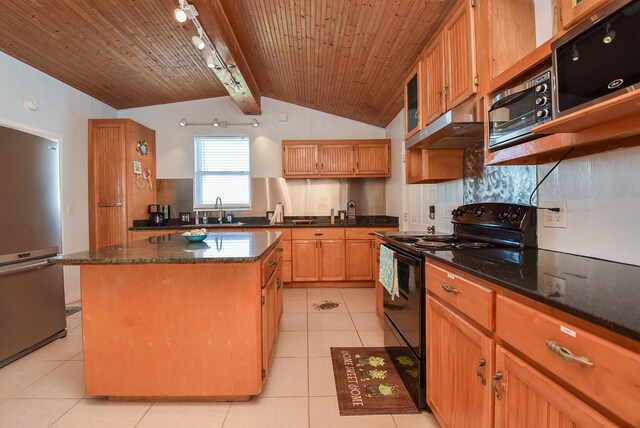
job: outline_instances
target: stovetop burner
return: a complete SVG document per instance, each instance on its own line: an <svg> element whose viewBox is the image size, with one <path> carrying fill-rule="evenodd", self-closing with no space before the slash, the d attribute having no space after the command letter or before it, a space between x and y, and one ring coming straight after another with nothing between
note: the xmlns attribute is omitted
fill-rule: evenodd
<svg viewBox="0 0 640 428"><path fill-rule="evenodd" d="M456 237L452 235L421 235L417 237L424 241L428 241L447 242L454 242L456 239Z"/></svg>
<svg viewBox="0 0 640 428"><path fill-rule="evenodd" d="M423 240L425 241L420 241L413 244L415 247L422 248L428 248L426 249L435 248L444 248L442 247L450 248L454 246L453 243L447 242L433 241L429 241Z"/></svg>
<svg viewBox="0 0 640 428"><path fill-rule="evenodd" d="M412 237L406 236L408 237L402 236L393 236L393 239L399 242L408 243L416 243L420 241L420 237L418 236Z"/></svg>

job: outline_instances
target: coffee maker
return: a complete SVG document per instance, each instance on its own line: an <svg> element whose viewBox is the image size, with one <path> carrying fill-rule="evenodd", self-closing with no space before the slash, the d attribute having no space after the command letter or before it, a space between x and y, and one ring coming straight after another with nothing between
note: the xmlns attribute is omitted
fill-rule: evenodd
<svg viewBox="0 0 640 428"><path fill-rule="evenodd" d="M163 204L152 204L148 206L149 217L148 222L149 226L159 226L166 225L170 218L170 209L169 205Z"/></svg>

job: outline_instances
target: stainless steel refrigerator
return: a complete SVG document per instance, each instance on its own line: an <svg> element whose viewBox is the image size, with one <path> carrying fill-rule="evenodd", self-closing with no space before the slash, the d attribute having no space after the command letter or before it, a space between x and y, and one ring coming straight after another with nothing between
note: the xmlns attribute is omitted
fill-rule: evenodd
<svg viewBox="0 0 640 428"><path fill-rule="evenodd" d="M61 243L59 172L59 154L57 142L0 126L0 367L51 341L66 335L66 322L62 268L45 260L59 252Z"/></svg>

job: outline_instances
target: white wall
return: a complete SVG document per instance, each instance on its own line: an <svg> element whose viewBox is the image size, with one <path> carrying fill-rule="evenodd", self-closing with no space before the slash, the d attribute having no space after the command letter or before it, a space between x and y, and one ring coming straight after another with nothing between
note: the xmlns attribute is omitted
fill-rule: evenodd
<svg viewBox="0 0 640 428"><path fill-rule="evenodd" d="M116 117L116 111L105 104L19 61L0 52L0 124L9 127L60 141L61 170L62 244L64 253L71 253L88 249L88 207L87 164L88 118L97 118ZM80 296L79 279L79 269L75 267L64 267L66 302L77 300ZM29 111L24 104L25 99L34 99L39 103L38 111Z"/></svg>
<svg viewBox="0 0 640 428"><path fill-rule="evenodd" d="M249 135L251 140L252 177L277 177L282 175L282 163L281 140L286 139L332 139L385 138L385 129L269 98L262 97L262 116L245 116L229 97L215 98L130 109L118 111L118 117L132 119L148 127L156 130L157 148L157 178L193 178L193 137L197 135ZM211 123L215 117L220 121L249 123L253 118L258 120L260 126L216 128L209 126L193 126L179 127L179 121L183 118L192 123ZM286 113L287 122L279 122L279 113Z"/></svg>
<svg viewBox="0 0 640 428"><path fill-rule="evenodd" d="M640 210L640 147L612 151L563 161L539 188L538 201L541 206L548 206L549 201L567 201L567 229L561 229L538 227L538 237L539 247L558 251L585 255L599 258L640 265L640 251L637 246L640 241L640 225L638 221ZM537 167L539 180L549 171L553 164L548 164ZM545 215L542 210L538 216Z"/></svg>
<svg viewBox="0 0 640 428"><path fill-rule="evenodd" d="M392 166L391 164L392 175L386 182L386 215L399 217L401 227L403 221L402 219L404 211L403 205L404 201L402 194L402 190L405 182L404 145L403 141L404 131L404 111L403 109L385 129L385 138L391 139L391 154Z"/></svg>

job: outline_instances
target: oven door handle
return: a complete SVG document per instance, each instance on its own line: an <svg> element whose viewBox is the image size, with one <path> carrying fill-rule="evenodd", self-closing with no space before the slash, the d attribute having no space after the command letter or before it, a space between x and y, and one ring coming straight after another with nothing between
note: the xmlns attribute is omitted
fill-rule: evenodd
<svg viewBox="0 0 640 428"><path fill-rule="evenodd" d="M409 258L399 254L400 253L394 252L393 257L395 259L406 264L413 266L420 266L420 260L414 259Z"/></svg>

